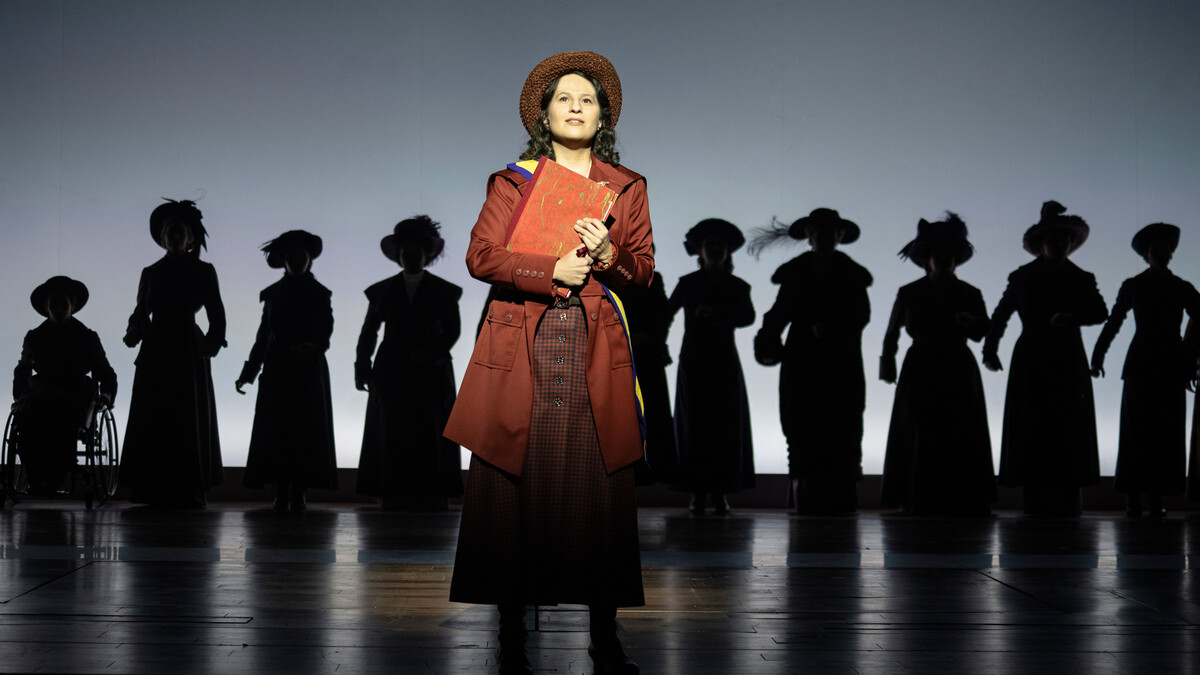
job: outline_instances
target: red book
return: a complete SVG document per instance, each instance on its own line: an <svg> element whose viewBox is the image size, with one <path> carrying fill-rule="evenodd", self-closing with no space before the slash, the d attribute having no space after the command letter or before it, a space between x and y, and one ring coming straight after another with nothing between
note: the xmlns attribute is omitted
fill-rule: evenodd
<svg viewBox="0 0 1200 675"><path fill-rule="evenodd" d="M509 251L548 254L557 258L581 246L581 240L573 227L581 218L592 217L605 222L617 197L614 191L543 156L539 160L530 181L532 185L518 203L508 227L506 246Z"/></svg>

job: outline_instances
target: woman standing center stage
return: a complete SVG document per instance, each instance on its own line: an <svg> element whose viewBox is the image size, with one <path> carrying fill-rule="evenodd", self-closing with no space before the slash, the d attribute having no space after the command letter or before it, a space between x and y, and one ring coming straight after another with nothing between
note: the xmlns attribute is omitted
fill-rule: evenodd
<svg viewBox="0 0 1200 675"><path fill-rule="evenodd" d="M592 646L588 649L598 673L638 673L638 667L625 656L616 633L616 607L644 605L637 528L633 464L643 457L628 339L602 285L614 292L650 285L653 272L652 237L644 177L618 165L614 130L621 108L620 80L608 59L590 52L570 52L547 58L530 73L521 96L521 118L531 138L522 160L546 156L618 193L607 227L597 219L584 219L574 226L586 251L561 256L511 252L506 247L506 231L518 201L532 185L524 174L510 168L489 177L486 200L472 233L466 261L471 275L492 285L495 291L444 435L473 452L450 595L451 601L500 605L500 673L532 673L525 651L524 606L528 604L587 604L590 609ZM556 299L555 288L571 288L569 300Z"/></svg>
<svg viewBox="0 0 1200 675"><path fill-rule="evenodd" d="M983 363L991 372L1002 370L997 346L1014 311L1020 314L1022 331L1013 349L1005 404L999 480L1002 485L1023 488L1025 514L1033 516L1069 517L1081 514L1081 486L1099 483L1099 463L1093 394L1087 358L1082 342L1080 326L1097 324L1107 319L1107 308L1092 274L1071 263L1067 257L1083 244L1091 230L1080 216L1065 215L1065 207L1053 200L1042 205L1041 218L1023 236L1023 248L1038 258L1009 274L1008 286L995 309L983 349Z"/></svg>

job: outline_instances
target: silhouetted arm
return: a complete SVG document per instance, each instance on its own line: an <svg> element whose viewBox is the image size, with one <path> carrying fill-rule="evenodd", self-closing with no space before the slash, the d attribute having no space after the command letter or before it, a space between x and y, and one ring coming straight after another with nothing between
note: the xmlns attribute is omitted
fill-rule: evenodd
<svg viewBox="0 0 1200 675"><path fill-rule="evenodd" d="M1081 294L1078 299L1079 305L1074 317L1078 325L1094 325L1104 322L1108 317L1108 307L1099 291L1094 274L1086 273L1087 282L1081 282Z"/></svg>
<svg viewBox="0 0 1200 675"><path fill-rule="evenodd" d="M894 383L897 378L896 355L898 351L898 345L901 329L904 325L907 312L903 291L898 291L884 336L882 351L879 366L879 379L885 382Z"/></svg>
<svg viewBox="0 0 1200 675"><path fill-rule="evenodd" d="M356 385L360 388L371 381L372 358L376 348L378 336L378 332L383 320L383 312L375 300L371 298L357 344L355 367L355 377ZM371 289L368 289L368 297L372 298Z"/></svg>
<svg viewBox="0 0 1200 675"><path fill-rule="evenodd" d="M14 401L19 400L28 390L35 366L34 361L34 350L32 337L33 333L29 331L24 338L20 359L14 370L13 393Z"/></svg>
<svg viewBox="0 0 1200 675"><path fill-rule="evenodd" d="M440 327L433 339L433 353L440 354L449 352L461 335L461 320L459 302L462 291L457 288L452 288L445 295L438 308L438 323Z"/></svg>
<svg viewBox="0 0 1200 675"><path fill-rule="evenodd" d="M226 318L224 306L220 295L218 282L215 270L211 265L205 265L205 281L207 289L205 296L204 306L208 324L208 331L204 336L203 343L207 355L213 357L227 344L225 339L226 331Z"/></svg>
<svg viewBox="0 0 1200 675"><path fill-rule="evenodd" d="M269 326L270 303L266 299L263 304L263 311L255 341L238 379L238 383L253 383L262 368L266 353L272 339L272 332Z"/></svg>
<svg viewBox="0 0 1200 675"><path fill-rule="evenodd" d="M97 333L88 329L85 347L88 367L98 385L100 395L106 397L110 404L115 398L117 391L117 375L108 360Z"/></svg>
<svg viewBox="0 0 1200 675"><path fill-rule="evenodd" d="M982 294L979 290L971 287L968 307L964 313L968 315L960 324L966 337L970 340L978 342L987 335L990 324Z"/></svg>
<svg viewBox="0 0 1200 675"><path fill-rule="evenodd" d="M755 321L756 317L756 312L752 302L751 291L751 286L747 283L742 282L737 284L737 293L734 304L730 308L729 318L735 327L744 327L752 325Z"/></svg>
<svg viewBox="0 0 1200 675"><path fill-rule="evenodd" d="M1134 281L1132 279L1124 281L1119 290L1116 302L1098 338L1093 350L1091 361L1091 368L1094 375L1102 375L1106 354L1132 306Z"/></svg>
<svg viewBox="0 0 1200 675"><path fill-rule="evenodd" d="M126 333L122 341L129 347L134 347L141 341L150 323L150 309L148 305L148 298L149 286L147 269L143 269L140 277L135 308L129 319Z"/></svg>
<svg viewBox="0 0 1200 675"><path fill-rule="evenodd" d="M1008 323L1017 306L1017 292L1014 288L1013 276L1010 275L1008 285L1002 297L998 303L992 315L983 348L983 355L985 364L991 361L998 364L998 345L1006 329Z"/></svg>
<svg viewBox="0 0 1200 675"><path fill-rule="evenodd" d="M326 290L322 288L314 310L314 333L311 339L319 352L324 353L329 349L334 325L334 319L331 301L331 294Z"/></svg>
<svg viewBox="0 0 1200 675"><path fill-rule="evenodd" d="M781 361L783 352L782 334L791 321L790 309L794 306L795 301L791 298L793 291L790 284L784 282L780 286L774 305L763 315L763 323L754 339L754 351L756 361L762 365L775 365Z"/></svg>

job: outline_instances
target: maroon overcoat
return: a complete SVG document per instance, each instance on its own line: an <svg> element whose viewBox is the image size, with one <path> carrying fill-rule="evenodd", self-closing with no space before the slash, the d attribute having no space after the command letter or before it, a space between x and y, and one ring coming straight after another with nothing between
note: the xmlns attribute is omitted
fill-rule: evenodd
<svg viewBox="0 0 1200 675"><path fill-rule="evenodd" d="M517 476L522 473L531 425L533 381L531 354L537 322L554 301L552 276L557 257L549 255L509 252L505 247L506 230L518 200L532 184L519 173L508 169L490 175L485 202L471 236L466 261L470 275L492 285L497 293L490 304L444 435L504 472ZM593 158L589 179L605 184L619 194L610 218L610 238L617 246L617 257L606 271L593 271L579 294L590 323L587 341L587 387L606 471L610 474L639 460L643 453L634 395L634 371L626 336L615 311L602 292L600 282L619 295L624 289L648 287L653 277L652 237L645 178L623 167L614 167Z"/></svg>

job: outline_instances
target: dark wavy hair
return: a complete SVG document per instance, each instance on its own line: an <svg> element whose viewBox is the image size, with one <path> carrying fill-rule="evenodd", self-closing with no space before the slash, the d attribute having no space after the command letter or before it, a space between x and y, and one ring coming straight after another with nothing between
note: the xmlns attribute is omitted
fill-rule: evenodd
<svg viewBox="0 0 1200 675"><path fill-rule="evenodd" d="M611 110L608 96L598 80L581 71L573 71L569 74L578 75L589 81L595 88L600 106L599 120L601 125L593 140L592 149L593 154L602 161L613 166L619 166L619 154L616 148L616 132L611 122ZM551 133L545 123L534 124L526 148L520 156L519 160L536 160L543 155L551 159L555 159ZM542 97L540 107L540 121L544 122L547 118L548 106L562 76L550 83Z"/></svg>

